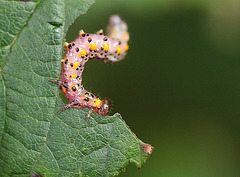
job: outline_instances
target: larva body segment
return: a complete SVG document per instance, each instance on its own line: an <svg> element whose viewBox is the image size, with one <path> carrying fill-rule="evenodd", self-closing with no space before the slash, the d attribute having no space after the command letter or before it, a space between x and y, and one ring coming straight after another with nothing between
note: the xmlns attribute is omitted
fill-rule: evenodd
<svg viewBox="0 0 240 177"><path fill-rule="evenodd" d="M90 107L87 119L89 118L92 111L96 112L100 115L106 115L110 108L110 102L107 100L101 100L93 94L89 92L83 87L82 82L82 75L84 68L85 64L89 59L94 58L100 59L104 61L109 63L116 62L122 60L125 56L129 47L127 43L129 38L129 35L127 31L127 26L125 22L121 20L119 16L115 15L110 18L110 23L108 27L108 34L112 37L104 36L101 29L97 34L89 34L81 30L78 38L70 43L65 43L66 48L66 52L64 57L62 61L63 68L62 70L61 81L50 79L50 81L54 82L62 86L63 91L66 97L70 102L70 103L64 106L60 111L69 107L76 107L81 108L86 107Z"/></svg>

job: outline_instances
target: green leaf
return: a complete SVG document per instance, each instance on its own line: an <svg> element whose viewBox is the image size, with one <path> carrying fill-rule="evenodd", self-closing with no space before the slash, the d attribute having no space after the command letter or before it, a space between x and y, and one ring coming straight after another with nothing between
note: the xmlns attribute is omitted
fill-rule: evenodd
<svg viewBox="0 0 240 177"><path fill-rule="evenodd" d="M149 154L141 149L144 144L132 133L119 114L111 116L100 116L95 113L92 114L88 122L86 122L86 116L89 108L79 109L68 109L59 114L56 113L63 105L59 92L58 86L48 81L49 78L57 78L60 76L64 37L67 30L71 23L80 15L86 12L94 0L39 0L22 2L1 0L0 3L0 14L1 18L0 35L0 106L0 136L1 140L0 153L0 176L28 176L34 172L46 176L113 176L118 174L131 162L140 167L144 162L148 158Z"/></svg>

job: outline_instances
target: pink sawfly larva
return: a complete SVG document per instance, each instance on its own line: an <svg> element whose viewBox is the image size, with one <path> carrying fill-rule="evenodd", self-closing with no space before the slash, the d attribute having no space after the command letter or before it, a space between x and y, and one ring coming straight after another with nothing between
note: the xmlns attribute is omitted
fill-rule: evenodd
<svg viewBox="0 0 240 177"><path fill-rule="evenodd" d="M110 17L110 22L107 28L107 36L104 35L102 29L95 34L89 34L81 30L77 39L70 43L65 42L66 50L65 55L62 61L62 69L61 80L49 79L51 81L56 83L60 85L66 97L70 102L70 103L61 108L59 112L70 107L75 107L79 108L90 107L89 111L87 115L87 121L93 111L100 115L105 115L109 112L110 106L110 101L105 99L103 101L85 89L82 84L82 75L86 62L90 59L95 58L103 60L105 62L111 63L120 61L124 58L129 48L127 43L129 39L129 34L127 30L127 26L125 22L121 20L120 16L114 15Z"/></svg>

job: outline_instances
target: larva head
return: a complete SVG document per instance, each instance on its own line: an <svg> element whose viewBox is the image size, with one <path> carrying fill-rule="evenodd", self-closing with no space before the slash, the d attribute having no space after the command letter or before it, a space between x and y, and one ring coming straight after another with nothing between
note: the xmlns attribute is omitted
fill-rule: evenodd
<svg viewBox="0 0 240 177"><path fill-rule="evenodd" d="M110 101L108 100L102 100L99 106L95 108L95 110L94 111L100 115L103 115L101 116L106 115L107 115L108 111L109 113L110 107Z"/></svg>

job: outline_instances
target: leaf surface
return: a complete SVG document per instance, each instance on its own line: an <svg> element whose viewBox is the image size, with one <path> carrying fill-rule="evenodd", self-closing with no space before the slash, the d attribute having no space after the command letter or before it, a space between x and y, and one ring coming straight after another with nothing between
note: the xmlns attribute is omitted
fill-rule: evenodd
<svg viewBox="0 0 240 177"><path fill-rule="evenodd" d="M28 176L33 172L46 176L110 176L117 175L130 161L140 167L149 155L141 150L143 143L132 133L119 114L104 117L93 113L89 121L85 121L88 108L80 109L68 109L59 114L56 113L63 105L59 92L58 86L48 81L49 78L57 78L60 76L64 37L69 26L78 16L86 12L94 0L39 0L22 2L1 0L0 3L0 14L1 18L0 35L0 134L1 143L0 150L0 176Z"/></svg>

